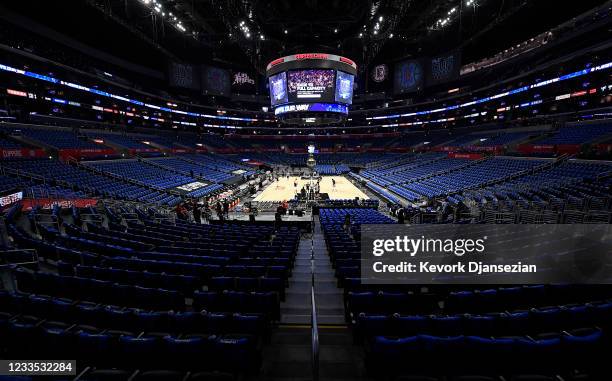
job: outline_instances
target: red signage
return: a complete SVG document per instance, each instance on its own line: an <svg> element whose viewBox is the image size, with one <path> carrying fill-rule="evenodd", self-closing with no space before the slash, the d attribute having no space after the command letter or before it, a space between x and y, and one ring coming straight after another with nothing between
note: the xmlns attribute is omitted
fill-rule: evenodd
<svg viewBox="0 0 612 381"><path fill-rule="evenodd" d="M557 145L556 148L556 152L560 154L576 154L580 152L580 145L568 144L563 144L561 145Z"/></svg>
<svg viewBox="0 0 612 381"><path fill-rule="evenodd" d="M270 62L268 66L270 67L284 62L284 58L279 58L277 59L276 59Z"/></svg>
<svg viewBox="0 0 612 381"><path fill-rule="evenodd" d="M296 60L311 59L328 59L329 55L324 53L304 53L300 54L296 54L295 57Z"/></svg>
<svg viewBox="0 0 612 381"><path fill-rule="evenodd" d="M98 200L93 198L89 199L61 199L41 198L38 199L24 199L22 202L22 210L28 211L37 206L41 207L43 209L52 209L54 205L58 205L64 208L68 208L74 206L78 208L83 208L97 205Z"/></svg>
<svg viewBox="0 0 612 381"><path fill-rule="evenodd" d="M348 58L332 54L322 53L298 53L300 54L291 55L279 58L272 61L267 65L266 70L269 70L274 67L284 63L288 63L292 61L313 60L323 60L339 62L343 64L348 65L355 69L358 68L354 61Z"/></svg>
<svg viewBox="0 0 612 381"><path fill-rule="evenodd" d="M483 158L483 155L478 153L461 153L449 152L448 155L449 158L463 159L474 160L478 160Z"/></svg>
<svg viewBox="0 0 612 381"><path fill-rule="evenodd" d="M34 158L32 157L38 158L46 156L44 150L40 149L31 149L23 148L21 149L3 149L5 150L0 149L0 156L3 158L20 158L29 157Z"/></svg>
<svg viewBox="0 0 612 381"><path fill-rule="evenodd" d="M356 67L356 66L355 62L345 57L340 56L340 61Z"/></svg>
<svg viewBox="0 0 612 381"><path fill-rule="evenodd" d="M114 155L115 151L112 149L59 149L59 155L60 159L65 160L71 157L77 159L81 157L91 157L109 155Z"/></svg>
<svg viewBox="0 0 612 381"><path fill-rule="evenodd" d="M537 145L523 144L517 146L517 151L524 154L539 153L553 153L555 149L556 148L552 145Z"/></svg>

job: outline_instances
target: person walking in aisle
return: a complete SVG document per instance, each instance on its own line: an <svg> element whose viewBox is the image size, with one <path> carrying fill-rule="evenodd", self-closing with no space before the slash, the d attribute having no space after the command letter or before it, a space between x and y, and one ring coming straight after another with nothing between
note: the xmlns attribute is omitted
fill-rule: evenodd
<svg viewBox="0 0 612 381"><path fill-rule="evenodd" d="M202 222L201 218L202 214L201 206L199 204L196 198L195 200L194 198L192 206L192 211L195 223L197 224L201 224Z"/></svg>
<svg viewBox="0 0 612 381"><path fill-rule="evenodd" d="M227 199L224 199L223 204L223 213L226 218L229 218L229 203Z"/></svg>

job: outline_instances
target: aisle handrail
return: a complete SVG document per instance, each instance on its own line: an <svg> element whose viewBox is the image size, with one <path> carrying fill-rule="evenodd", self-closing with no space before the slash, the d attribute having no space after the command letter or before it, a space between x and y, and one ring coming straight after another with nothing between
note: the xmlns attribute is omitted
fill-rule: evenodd
<svg viewBox="0 0 612 381"><path fill-rule="evenodd" d="M311 323L312 327L311 329L312 351L312 377L313 381L319 381L319 337L317 317L315 296L314 285L311 285L311 302L312 306L311 317ZM313 275L313 282L314 280L314 273Z"/></svg>
<svg viewBox="0 0 612 381"><path fill-rule="evenodd" d="M312 377L313 381L319 381L319 335L317 318L317 314L315 294L315 264L314 241L315 228L314 223L314 214L311 206L311 284L311 351L312 373Z"/></svg>

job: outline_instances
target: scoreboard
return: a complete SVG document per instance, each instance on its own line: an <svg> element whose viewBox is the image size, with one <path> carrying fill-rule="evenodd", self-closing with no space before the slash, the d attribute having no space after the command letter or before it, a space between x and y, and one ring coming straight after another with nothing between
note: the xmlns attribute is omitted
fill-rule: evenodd
<svg viewBox="0 0 612 381"><path fill-rule="evenodd" d="M354 81L357 69L356 64L351 60L345 57L324 53L304 53L279 58L269 63L266 71L269 89L271 105L278 120L286 123L318 125L343 121L348 113L348 107L352 102Z"/></svg>

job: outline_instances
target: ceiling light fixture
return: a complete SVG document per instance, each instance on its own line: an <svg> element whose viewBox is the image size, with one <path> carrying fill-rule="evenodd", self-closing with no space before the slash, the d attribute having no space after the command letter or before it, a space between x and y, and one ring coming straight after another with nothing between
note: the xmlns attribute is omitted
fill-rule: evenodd
<svg viewBox="0 0 612 381"><path fill-rule="evenodd" d="M166 13L166 12L162 10L163 7L161 3L156 0L141 0L141 2L151 10L159 14L162 19L165 19L175 27L182 32L186 32L188 30L182 25L182 21L175 15L171 12Z"/></svg>

